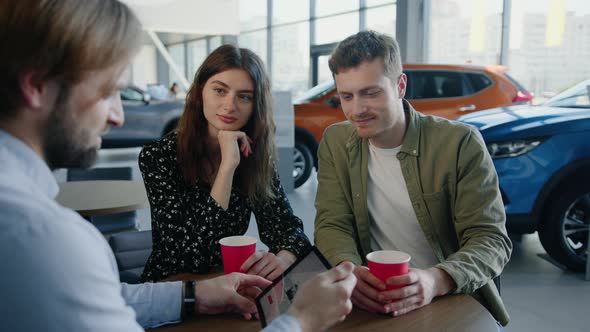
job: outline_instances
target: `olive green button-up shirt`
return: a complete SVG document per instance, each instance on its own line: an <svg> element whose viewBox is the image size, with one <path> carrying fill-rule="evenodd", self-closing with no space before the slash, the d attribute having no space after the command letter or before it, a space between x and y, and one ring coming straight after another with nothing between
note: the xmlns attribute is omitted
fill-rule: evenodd
<svg viewBox="0 0 590 332"><path fill-rule="evenodd" d="M492 279L499 276L510 257L512 246L505 228L505 213L499 190L497 174L482 138L477 129L465 124L418 113L404 100L404 106L409 122L401 150L398 155L411 202L420 225L439 262L436 266L448 273L457 285L456 292L470 294L484 305L502 325L507 325L509 317ZM324 134L318 153L319 162L318 185L316 200L315 241L317 246L333 265L349 260L357 265L366 264L365 256L370 252L370 226L373 221L367 207L368 151L368 140L358 137L355 127L346 121L329 127Z"/></svg>

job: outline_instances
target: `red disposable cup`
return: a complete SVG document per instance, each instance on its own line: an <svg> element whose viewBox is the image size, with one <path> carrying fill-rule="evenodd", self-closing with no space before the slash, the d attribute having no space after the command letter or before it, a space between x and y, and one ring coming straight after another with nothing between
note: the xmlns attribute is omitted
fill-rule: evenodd
<svg viewBox="0 0 590 332"><path fill-rule="evenodd" d="M256 251L256 238L249 236L229 236L221 239L219 242L221 246L222 259L223 261L224 273L227 274L234 272L240 272L240 268L245 261Z"/></svg>
<svg viewBox="0 0 590 332"><path fill-rule="evenodd" d="M400 276L408 273L411 256L405 252L389 250L382 250L380 251L375 251L370 253L366 256L368 263L369 271L379 279L385 283L387 279L393 276ZM404 286L387 286L386 290L396 289Z"/></svg>

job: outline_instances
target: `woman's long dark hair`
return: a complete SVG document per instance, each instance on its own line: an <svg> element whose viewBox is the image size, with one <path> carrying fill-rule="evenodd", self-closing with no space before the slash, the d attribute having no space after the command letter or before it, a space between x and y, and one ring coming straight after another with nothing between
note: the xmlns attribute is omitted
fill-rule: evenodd
<svg viewBox="0 0 590 332"><path fill-rule="evenodd" d="M206 183L212 179L217 166L211 158L211 149L208 145L208 123L204 115L203 104L203 89L209 78L221 72L231 69L242 69L248 73L254 85L253 111L249 120L242 129L254 142L252 148L253 154L246 158L242 158L234 177L238 188L244 192L252 202L260 202L274 197L272 189L272 180L275 151L274 139L275 127L272 111L272 97L269 79L265 71L263 62L256 54L249 50L231 45L223 45L212 52L201 65L195 75L194 80L188 92L184 111L178 125L177 148L177 158L186 183L192 186L199 182Z"/></svg>

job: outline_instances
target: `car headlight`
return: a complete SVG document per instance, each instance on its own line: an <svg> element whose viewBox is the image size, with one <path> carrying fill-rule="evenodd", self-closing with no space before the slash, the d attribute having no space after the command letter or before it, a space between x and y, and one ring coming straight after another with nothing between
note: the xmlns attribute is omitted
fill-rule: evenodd
<svg viewBox="0 0 590 332"><path fill-rule="evenodd" d="M516 157L527 153L532 150L543 142L543 139L531 139L529 140L519 140L503 142L499 142L491 143L487 144L487 148L492 158L495 159L512 157Z"/></svg>

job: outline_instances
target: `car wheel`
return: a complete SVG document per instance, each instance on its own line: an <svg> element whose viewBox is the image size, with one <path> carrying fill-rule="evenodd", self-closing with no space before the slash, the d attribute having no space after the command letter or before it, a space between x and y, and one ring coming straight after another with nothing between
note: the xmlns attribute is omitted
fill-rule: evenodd
<svg viewBox="0 0 590 332"><path fill-rule="evenodd" d="M293 152L293 173L294 187L297 188L306 182L310 176L313 166L313 159L312 154L309 148L304 144L300 142L296 142Z"/></svg>
<svg viewBox="0 0 590 332"><path fill-rule="evenodd" d="M568 268L575 271L583 271L587 260L588 236L590 217L590 189L582 183L570 186L555 195L555 201L549 201L552 205L547 216L539 230L539 236L543 246L550 256Z"/></svg>

